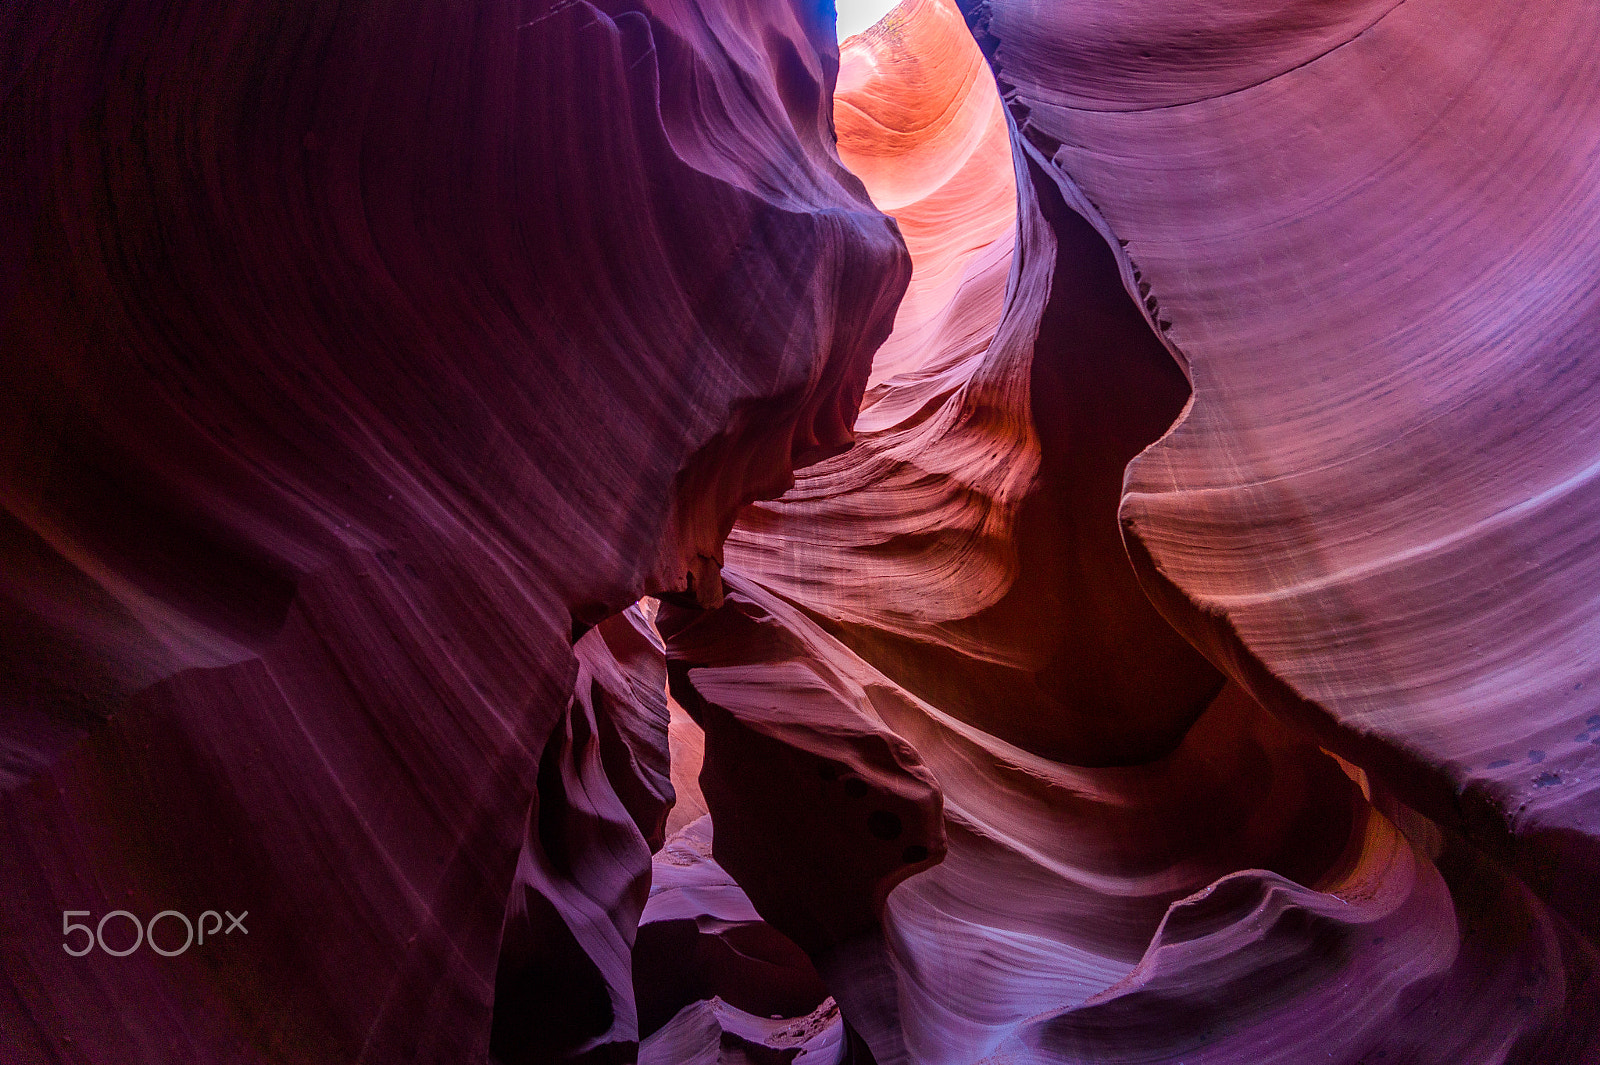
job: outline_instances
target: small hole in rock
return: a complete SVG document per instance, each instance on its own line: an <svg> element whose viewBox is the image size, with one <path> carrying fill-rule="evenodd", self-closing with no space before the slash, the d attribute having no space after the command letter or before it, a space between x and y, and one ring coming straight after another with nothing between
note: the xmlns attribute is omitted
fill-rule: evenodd
<svg viewBox="0 0 1600 1065"><path fill-rule="evenodd" d="M867 820L868 828L872 835L881 840L892 840L897 838L903 833L903 825L900 817L893 812L882 810L872 811Z"/></svg>

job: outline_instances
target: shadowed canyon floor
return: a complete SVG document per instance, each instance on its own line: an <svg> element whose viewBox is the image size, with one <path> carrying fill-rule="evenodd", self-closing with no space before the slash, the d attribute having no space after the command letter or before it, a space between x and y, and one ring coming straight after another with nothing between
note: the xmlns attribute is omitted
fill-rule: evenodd
<svg viewBox="0 0 1600 1065"><path fill-rule="evenodd" d="M1009 1065L1587 1065L1600 1060L1600 501L1592 498L1600 429L1600 86L1593 5L1437 0L1111 5L1080 0L909 0L837 44L832 5L805 0L523 0L513 5L19 2L0 21L0 788L0 1064ZM221 935L203 916L225 911L249 930Z"/></svg>

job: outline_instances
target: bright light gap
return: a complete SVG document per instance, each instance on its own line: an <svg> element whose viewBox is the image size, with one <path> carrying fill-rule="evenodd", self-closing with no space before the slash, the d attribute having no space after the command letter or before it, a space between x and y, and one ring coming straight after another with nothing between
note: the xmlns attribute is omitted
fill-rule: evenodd
<svg viewBox="0 0 1600 1065"><path fill-rule="evenodd" d="M846 38L863 32L879 21L898 5L899 0L836 0L837 18L837 39L842 42Z"/></svg>

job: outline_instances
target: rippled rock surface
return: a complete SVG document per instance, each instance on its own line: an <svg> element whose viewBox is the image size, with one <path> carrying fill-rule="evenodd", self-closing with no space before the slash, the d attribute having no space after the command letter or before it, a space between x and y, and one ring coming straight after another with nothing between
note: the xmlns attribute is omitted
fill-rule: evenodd
<svg viewBox="0 0 1600 1065"><path fill-rule="evenodd" d="M676 1065L1586 1064L1600 1059L1600 736L1593 573L1600 99L1589 6L1446 0L1118 5L1076 0L912 0L836 47L829 5L805 0L532 0L506 5L77 2L0 11L0 883L0 1061ZM248 931L176 952L63 951L62 916L247 913Z"/></svg>
<svg viewBox="0 0 1600 1065"><path fill-rule="evenodd" d="M1194 402L1168 435L1129 465L1122 515L1142 581L1172 622L1265 702L1372 770L1407 801L1506 860L1590 935L1596 930L1600 782L1594 647L1600 619L1592 586L1598 383L1592 365L1600 314L1591 263L1600 240L1600 90L1586 46L1600 14L1579 3L1531 12L1519 4L1413 0L1289 5L1039 5L996 0L966 5L1019 129L1018 144L1118 246L1118 264L1194 384Z"/></svg>
<svg viewBox="0 0 1600 1065"><path fill-rule="evenodd" d="M893 334L877 355L854 450L806 470L781 500L747 507L727 542L729 602L708 617L667 616L669 668L680 701L707 724L706 757L764 766L705 794L714 820L745 818L771 786L822 812L820 825L779 812L769 835L717 836L718 858L744 882L782 870L752 901L807 949L879 1062L1583 1061L1596 1052L1595 956L1584 925L1582 839L1530 867L1462 802L1437 810L1439 771L1407 736L1438 737L1385 672L1351 665L1384 712L1354 728L1298 682L1338 656L1368 649L1347 628L1381 621L1372 602L1330 618L1267 596L1225 598L1211 588L1295 585L1276 559L1293 549L1306 567L1419 529L1392 516L1406 496L1441 521L1433 459L1410 453L1403 423L1434 409L1383 381L1403 356L1285 334L1240 351L1247 330L1306 328L1349 287L1373 285L1371 300L1393 299L1396 247L1383 267L1299 287L1289 275L1375 239L1285 170L1251 178L1309 132L1317 108L1349 124L1355 94L1371 119L1390 105L1357 82L1286 105L1278 83L1373 20L1199 15L1141 9L1126 25L1093 5L991 5L968 13L997 75L1004 110L978 106L990 83L965 77L977 54L949 4L911 3L844 49L837 108L841 154L905 231L915 270ZM1313 479L1345 477L1306 413L1288 428L1273 419L1319 386L1323 431L1392 437L1365 457L1385 467L1287 521L1259 501L1295 496L1294 461ZM957 188L995 228L961 234L965 273L938 289L951 250L918 230ZM1248 191L1300 203L1299 235L1247 221ZM1375 580L1393 609L1433 618L1452 599ZM868 917L828 898L840 877L866 877L881 901ZM1435 634L1432 661L1489 676L1493 664ZM1140 33L1197 47L1122 56L1117 42ZM1348 184L1366 163L1359 156L1303 172ZM883 735L891 766L865 741L840 753L837 737ZM1260 80L1218 89L1224 58ZM1435 350L1444 340L1413 325L1396 341ZM1498 741L1467 713L1452 727L1484 744ZM1275 614L1248 630L1231 610L1246 603ZM1435 368L1438 396L1475 387ZM1237 241L1237 258L1219 262L1206 239ZM886 859L884 837L908 844L899 871ZM1492 631L1457 605L1450 624ZM811 732L773 716L802 706ZM1247 110L1254 92L1278 92L1273 105ZM1169 300L1154 255L1179 285ZM1570 342L1529 334L1529 349ZM943 838L920 826L937 809ZM1205 284L1208 302L1176 302ZM1225 474L1251 483L1228 497Z"/></svg>
<svg viewBox="0 0 1600 1065"><path fill-rule="evenodd" d="M785 490L794 466L846 448L873 352L888 331L908 272L901 241L835 157L829 126L836 61L829 17L814 5L543 2L503 4L19 4L4 14L0 162L3 456L0 591L4 684L0 1025L6 1061L471 1061L525 1061L637 1043L627 958L668 800L664 674L643 619L609 618L652 591L717 602L720 543L740 504ZM249 910L248 933L173 956L69 957L61 947L62 910L198 913Z"/></svg>

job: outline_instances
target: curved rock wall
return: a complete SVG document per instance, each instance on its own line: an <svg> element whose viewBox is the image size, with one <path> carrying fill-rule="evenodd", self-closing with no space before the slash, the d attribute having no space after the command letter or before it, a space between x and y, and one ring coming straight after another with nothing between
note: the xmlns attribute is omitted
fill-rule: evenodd
<svg viewBox="0 0 1600 1065"><path fill-rule="evenodd" d="M1600 95L1586 44L1596 29L1593 7L1412 0L1262 8L1247 4L1116 7L989 0L966 5L1031 155L1086 200L1084 209L1118 245L1120 265L1194 383L1194 404L1169 435L1130 465L1123 517L1143 582L1169 618L1257 696L1376 773L1409 802L1508 861L1592 935L1597 926L1595 662L1596 602L1588 590L1594 537L1587 517L1596 449L1595 376L1586 372L1600 316L1590 263L1597 245Z"/></svg>
<svg viewBox="0 0 1600 1065"><path fill-rule="evenodd" d="M664 615L674 692L706 725L706 764L738 756L747 772L706 792L713 820L741 825L715 847L764 917L804 945L878 1062L1338 1062L1582 1061L1596 1051L1596 955L1547 881L1529 886L1492 846L1412 809L1426 792L1372 736L1350 743L1281 697L1285 677L1242 664L1209 634L1228 622L1210 602L1176 606L1160 590L1182 580L1146 549L1146 528L1169 530L1198 574L1230 563L1253 578L1271 576L1271 558L1211 540L1177 505L1210 506L1207 491L1182 492L1184 471L1154 463L1199 417L1209 378L1138 250L1085 189L1041 114L1111 124L1094 102L1123 85L1116 41L1133 30L1100 11L1032 5L975 13L1007 103L980 126L968 94L993 91L952 55L976 56L948 5L912 2L844 49L838 103L841 157L859 170L876 201L899 219L914 261L912 289L877 360L852 451L804 471L781 500L746 507L727 544L729 602L711 616ZM1232 12L1193 53L1148 60L1127 90L1158 94L1192 62L1200 97L1225 63L1270 80L1379 16L1319 8L1295 17ZM917 239L916 221L989 158L991 172L1011 162L994 133L1007 121L1016 181L981 186L1016 203L1016 240L993 237L952 291L918 283L941 272L948 247ZM1147 201L1121 142L1107 135L1095 173L1144 226L1172 225ZM869 755L823 755L810 782L800 767L843 734L866 728L908 745L889 779ZM894 795L932 781L944 838L889 813ZM868 915L830 899L829 887L871 869L882 900ZM1277 640L1344 647L1338 631L1283 614ZM1280 344L1248 383L1265 397L1276 386L1268 368L1316 382ZM887 837L931 854L938 864L908 871L877 863ZM1216 267L1172 235L1173 267L1201 276ZM1255 307L1217 276L1214 306L1242 318ZM758 749L729 736L729 721L782 739L779 750ZM806 814L759 815L769 785ZM976 264L1011 257L1006 294ZM1145 484L1163 485L1166 526L1151 519ZM802 727L771 732L775 709L800 716ZM1400 464L1374 493L1430 467ZM1036 71L1025 87L1009 78L1009 58ZM1566 865L1555 879L1592 884L1582 865ZM1228 450L1195 458L1233 471ZM1364 392L1344 400L1380 420ZM1156 37L1151 11L1126 16ZM974 215L1008 215L978 196ZM1254 411L1220 405L1246 427ZM1287 38L1277 55L1259 36Z"/></svg>
<svg viewBox="0 0 1600 1065"><path fill-rule="evenodd" d="M846 447L873 351L887 333L909 269L900 239L835 158L830 133L834 53L827 16L813 4L536 1L506 5L20 4L7 11L0 103L0 316L4 688L0 1023L7 1061L471 1061L496 1052L530 1046L517 1010L561 982L603 1008L542 1013L541 1054L634 1042L626 954L647 874L661 774L616 762L617 744L667 745L612 713L615 645L581 667L570 644L648 591L717 602L720 543L740 504L787 488L792 466ZM69 957L61 948L62 910L201 913L248 910L247 933L179 956ZM610 868L594 852L610 840L620 848Z"/></svg>
<svg viewBox="0 0 1600 1065"><path fill-rule="evenodd" d="M1588 492L1598 422L1592 381L1600 112L1588 7L1443 0L1111 5L1068 0L911 0L835 52L827 5L803 0L528 0L507 6L81 3L0 10L0 881L0 1060L24 1062L413 1062L892 1065L1563 1063L1600 1059L1600 845ZM64 952L58 918L240 911L249 930L177 952Z"/></svg>

